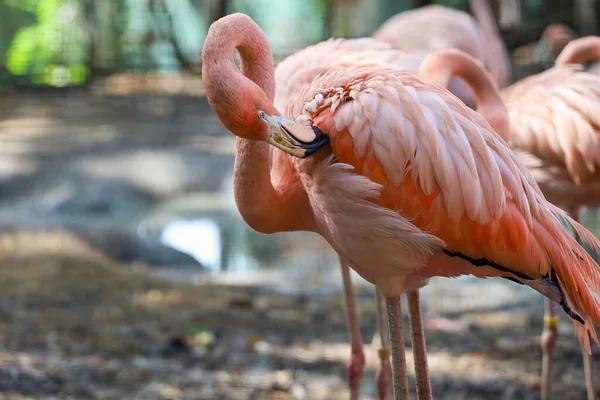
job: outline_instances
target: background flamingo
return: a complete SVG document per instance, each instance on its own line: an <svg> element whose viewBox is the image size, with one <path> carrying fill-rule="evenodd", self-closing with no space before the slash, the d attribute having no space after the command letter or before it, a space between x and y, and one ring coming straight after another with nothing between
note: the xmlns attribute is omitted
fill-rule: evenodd
<svg viewBox="0 0 600 400"><path fill-rule="evenodd" d="M351 73L333 71L318 78L297 97L298 124L281 118L265 93L253 81L273 92L272 64L266 40L249 18L233 15L212 24L203 52L203 75L210 103L225 126L236 135L259 142L267 142L297 157L306 157L327 143L322 132L327 132L337 156L353 165L359 175L350 173L351 167L335 162L324 152L294 164L307 193L320 231L363 277L376 284L387 298L394 367L394 384L396 397L406 397L407 391L399 315L399 294L405 287L407 275L428 260L435 265L458 266L467 270L475 268L485 274L505 276L528 285L559 302L571 317L581 322L576 324L581 339L589 348L589 338L582 333L593 329L590 318L599 320L598 306L593 294L598 288L597 265L555 219L557 214L571 223L583 237L596 245L600 244L591 234L561 211L545 201L534 182L501 139L497 137L483 118L467 108L447 91L431 85L414 74L391 68L358 68ZM372 124L388 121L387 126L409 136L419 132L412 145L398 136L386 137L401 158L388 159L377 146L378 134L389 134L390 130ZM385 109L395 102L406 102L403 114L385 117ZM445 138L449 128L460 129L458 137L466 141L467 148ZM435 119L422 120L415 116L440 108L430 115L454 118L440 125ZM429 159L432 150L444 152L442 170ZM353 110L373 116L369 123L356 125ZM436 131L443 147L430 147L431 141L417 142ZM242 58L242 74L235 68L231 54L237 46ZM450 154L455 154L468 168L462 172L452 165ZM455 183L462 178L472 191L468 197L455 190L465 188ZM369 222L356 231L352 229L356 215ZM415 226L389 208L401 210L413 219ZM261 171L268 173L268 159L263 152ZM410 162L411 174L403 174L400 169L407 167L403 157ZM381 101L373 103L373 93L382 94ZM370 129L359 136L351 134L357 129ZM393 120L405 117L403 127ZM311 121L321 128L312 128L304 123ZM417 227L432 229L433 236ZM404 153L405 145L417 147ZM343 147L354 142L354 150ZM414 91L412 96L406 97L405 91ZM452 212L444 214L442 205ZM267 53L258 57L253 51ZM287 225L298 225L297 219ZM280 204L288 210L289 204Z"/></svg>
<svg viewBox="0 0 600 400"><path fill-rule="evenodd" d="M536 63L546 68L551 68L553 65L556 59L568 43L577 38L577 34L566 25L559 23L552 23L546 27L534 49L533 54L533 58Z"/></svg>
<svg viewBox="0 0 600 400"><path fill-rule="evenodd" d="M471 9L476 19L467 13L453 8L439 5L431 5L400 13L390 18L379 27L371 36L375 39L389 43L395 48L406 52L423 56L433 51L451 48L455 48L463 51L485 64L499 87L503 89L510 81L510 59L495 24L488 0L470 0ZM468 106L473 107L475 103L474 95L463 80L453 79L449 86L450 91L458 95Z"/></svg>
<svg viewBox="0 0 600 400"><path fill-rule="evenodd" d="M545 68L551 68L554 64L556 60L568 43L578 38L577 33L564 24L558 23L551 23L544 31L538 43L535 47L533 53L533 58L536 63ZM595 74L600 74L600 64L594 59L589 59L590 65L586 65L586 71Z"/></svg>
<svg viewBox="0 0 600 400"><path fill-rule="evenodd" d="M596 59L600 54L600 37L587 37L569 43L560 55L554 68L523 80L506 89L503 94L510 117L511 128L510 139L515 148L529 152L525 159L549 200L568 209L577 221L580 217L580 207L584 205L597 205L600 180L600 138L598 132L600 121L600 76L581 70L579 64L590 59ZM553 304L546 299L545 308L545 326L541 341L544 357L542 375L542 399L549 398L551 390L552 361L558 333L558 319L555 315ZM586 383L589 399L593 399L595 391L590 350L583 349Z"/></svg>

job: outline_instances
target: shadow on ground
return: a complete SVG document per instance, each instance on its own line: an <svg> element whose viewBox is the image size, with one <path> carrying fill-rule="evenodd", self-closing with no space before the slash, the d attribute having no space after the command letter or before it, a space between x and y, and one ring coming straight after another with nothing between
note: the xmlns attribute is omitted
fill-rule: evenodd
<svg viewBox="0 0 600 400"><path fill-rule="evenodd" d="M170 283L150 278L143 266L118 264L91 249L73 235L63 232L21 233L0 236L0 335L3 345L0 351L0 385L10 398L137 399L147 398L178 399L345 399L348 395L345 383L345 367L349 354L342 294L338 291L323 298L277 294L251 286L206 284L199 286ZM433 391L437 399L538 399L540 356L538 339L542 317L541 300L524 306L518 302L500 309L479 307L469 312L448 314L464 326L456 331L427 331ZM563 399L580 399L584 397L583 373L578 345L569 322L563 318L556 362L555 397ZM359 301L363 336L368 343L377 337L374 304L371 296L361 295ZM364 399L375 399L374 375L377 364L376 341L366 347L367 369L363 382ZM414 369L409 360L410 383L414 388Z"/></svg>

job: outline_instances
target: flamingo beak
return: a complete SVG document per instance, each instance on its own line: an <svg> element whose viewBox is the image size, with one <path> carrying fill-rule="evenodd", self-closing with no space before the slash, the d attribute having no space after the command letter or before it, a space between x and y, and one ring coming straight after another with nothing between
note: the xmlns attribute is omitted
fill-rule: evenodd
<svg viewBox="0 0 600 400"><path fill-rule="evenodd" d="M313 154L322 147L329 142L329 137L322 132L318 127L302 125L290 120L277 116L269 116L261 111L261 118L268 124L268 136L266 141L270 144L286 153L298 158L306 158Z"/></svg>

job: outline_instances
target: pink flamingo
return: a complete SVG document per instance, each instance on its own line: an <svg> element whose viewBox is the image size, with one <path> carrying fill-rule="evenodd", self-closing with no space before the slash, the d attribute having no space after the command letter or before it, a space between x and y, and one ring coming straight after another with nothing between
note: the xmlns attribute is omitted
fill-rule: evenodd
<svg viewBox="0 0 600 400"><path fill-rule="evenodd" d="M538 64L547 68L552 66L565 47L572 41L577 39L577 34L566 25L559 23L552 23L546 27L540 39L534 49L533 58ZM600 65L598 62L594 62L585 68L587 72L600 75ZM596 60L588 60L592 61Z"/></svg>
<svg viewBox="0 0 600 400"><path fill-rule="evenodd" d="M537 63L546 67L551 66L567 44L578 37L576 33L567 26L560 23L552 23L546 27L535 47L534 52L534 58Z"/></svg>
<svg viewBox="0 0 600 400"><path fill-rule="evenodd" d="M390 45L368 38L346 40L342 39L332 39L306 48L288 57L278 64L275 70L276 91L275 106L285 114L286 106L291 103L296 92L308 84L320 74L331 70L359 66L392 64L403 69L416 71L424 57L392 49ZM461 74L464 78L459 82L466 82L470 87L454 86L459 97L467 89L477 96L478 110L499 133L506 135L508 131L506 113L498 92L481 65L471 59L450 52L443 57L440 53L435 59L430 57L427 69L432 70L434 59L439 63L435 68L444 71L442 80L439 72L435 84L452 89L452 84ZM357 396L364 365L364 354L348 266L341 264L351 341L352 355L348 369L349 373L349 384L353 398ZM420 310L418 290L408 294L411 331L420 394L431 393L424 350L425 346ZM382 347L379 351L380 363L377 374L377 386L381 398L385 398L391 375L389 360L389 339L387 335L385 308L378 307L378 314L381 324L385 329L380 329ZM504 112L498 116L498 108Z"/></svg>
<svg viewBox="0 0 600 400"><path fill-rule="evenodd" d="M557 59L555 67L542 73L524 79L505 89L503 95L510 117L510 139L514 147L528 152L525 160L549 200L566 207L577 221L580 217L580 207L598 205L600 184L600 76L583 71L579 63L600 58L600 37L588 37L572 41L566 46ZM544 331L541 338L543 353L542 386L542 399L549 399L551 391L552 362L558 333L558 321L552 302L545 300ZM589 348L583 348L584 366L588 399L594 399L595 393L591 353Z"/></svg>
<svg viewBox="0 0 600 400"><path fill-rule="evenodd" d="M276 93L274 103L278 110L284 111L293 99L297 91L308 84L318 75L335 68L347 68L358 65L384 64L389 63L402 68L416 70L423 57L408 54L392 49L391 45L368 38L360 39L331 39L308 47L291 55L279 63L275 69ZM339 256L343 282L351 348L351 356L348 366L348 381L352 399L358 399L361 379L364 371L365 359L358 315L352 286L349 266L344 262L343 257ZM389 341L387 333L387 322L384 304L380 300L381 296L378 292L378 316L382 347L377 351L380 361L376 377L376 385L381 399L389 398L389 388L391 380L391 371ZM413 304L418 293L410 294L410 300ZM428 376L419 380L428 382ZM412 319L416 324L417 319L411 315Z"/></svg>
<svg viewBox="0 0 600 400"><path fill-rule="evenodd" d="M409 53L424 56L434 51L445 49L455 48L463 51L486 64L496 83L501 88L505 87L510 81L510 62L508 54L495 24L491 8L487 0L470 0L471 9L476 19L467 13L453 8L439 5L430 5L400 13L390 18L385 22L373 33L372 38L391 44L394 48ZM453 79L450 84L450 91L458 95L464 103L471 107L476 103L473 94L465 84L464 80Z"/></svg>
<svg viewBox="0 0 600 400"><path fill-rule="evenodd" d="M576 322L575 326L586 345L590 346L586 330L594 331L591 319L599 321L595 293L598 287L597 265L556 220L555 214L570 222L584 238L596 246L600 243L588 232L559 209L546 202L538 188L503 140L498 137L483 117L469 109L447 91L412 73L393 68L363 68L327 73L319 77L296 98L297 122L282 118L271 102L274 92L273 64L266 37L251 19L242 15L230 15L212 24L203 51L203 77L209 102L224 125L238 137L235 189L238 206L245 220L265 231L304 229L320 232L356 271L376 286L386 297L392 345L395 398L407 398L407 387L399 297L402 290L412 290L410 276L416 277L428 268L458 274L472 272L478 276L503 276L530 286L560 303ZM296 157L313 157L280 164L282 168L270 170L266 142ZM236 69L232 54L237 47L242 59L242 72ZM392 162L380 146L380 134L389 145L388 156L397 155ZM327 148L327 136L339 162L335 162ZM274 209L282 209L271 220L262 218ZM430 157L437 153L443 165L436 165ZM273 152L273 165L284 155ZM283 171L293 178L298 180L283 180ZM469 195L460 191L469 187ZM436 116L447 119L442 123Z"/></svg>

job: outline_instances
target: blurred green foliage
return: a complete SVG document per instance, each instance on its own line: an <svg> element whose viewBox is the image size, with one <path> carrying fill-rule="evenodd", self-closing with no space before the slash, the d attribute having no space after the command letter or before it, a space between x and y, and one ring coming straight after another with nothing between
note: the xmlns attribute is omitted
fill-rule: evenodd
<svg viewBox="0 0 600 400"><path fill-rule="evenodd" d="M203 42L208 30L212 0L0 0L0 84L45 85L58 87L83 84L94 74L107 74L129 70L136 72L148 72L154 70L166 72L181 69L181 60L175 57L176 52L194 62L199 62Z"/></svg>
<svg viewBox="0 0 600 400"><path fill-rule="evenodd" d="M468 12L470 8L469 5L469 1L467 0L434 0L430 2L433 4L438 4L442 5L459 9Z"/></svg>
<svg viewBox="0 0 600 400"><path fill-rule="evenodd" d="M13 9L12 14L17 15L23 24L13 35L10 45L5 51L5 65L8 73L16 77L25 77L22 81L38 85L61 86L72 84L81 84L87 79L88 72L85 62L87 56L86 35L80 20L79 2L72 0L6 0L5 7ZM33 21L29 18L24 18L25 14L33 16ZM5 17L0 22L4 23Z"/></svg>
<svg viewBox="0 0 600 400"><path fill-rule="evenodd" d="M220 0L0 0L0 84L45 85L58 87L85 83L92 76L128 71L143 73L156 70L165 73L181 70L183 65L197 71L200 62L202 45ZM344 36L367 35L386 19L399 12L404 11L422 3L415 0L363 0L351 7L358 7L359 13L348 12L348 8L331 13L331 0L228 0L227 13L243 12L254 18L268 36L274 53L285 53L325 39L329 28L334 25L336 34ZM542 17L543 2L539 0L523 0L524 12L528 21ZM431 0L431 2L469 11L469 0ZM327 25L328 15L333 15L336 23Z"/></svg>

